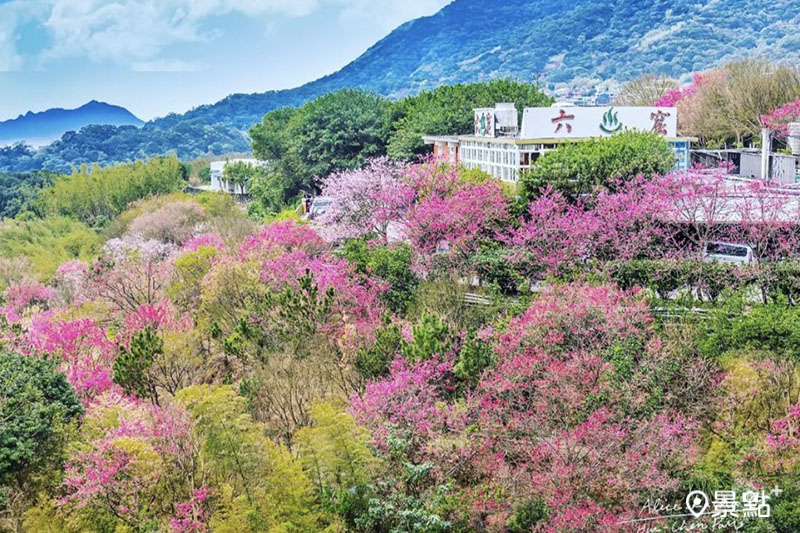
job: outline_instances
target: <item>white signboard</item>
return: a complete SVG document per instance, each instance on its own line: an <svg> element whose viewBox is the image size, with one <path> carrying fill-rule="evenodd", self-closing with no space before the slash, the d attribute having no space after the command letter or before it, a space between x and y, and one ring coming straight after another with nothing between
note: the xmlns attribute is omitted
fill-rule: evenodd
<svg viewBox="0 0 800 533"><path fill-rule="evenodd" d="M495 137L495 112L494 108L474 109L474 136L491 137Z"/></svg>
<svg viewBox="0 0 800 533"><path fill-rule="evenodd" d="M655 132L668 137L677 137L677 110L673 107L599 107L553 106L554 107L526 108L523 114L521 137L525 139L552 138L580 138L606 136L627 129Z"/></svg>

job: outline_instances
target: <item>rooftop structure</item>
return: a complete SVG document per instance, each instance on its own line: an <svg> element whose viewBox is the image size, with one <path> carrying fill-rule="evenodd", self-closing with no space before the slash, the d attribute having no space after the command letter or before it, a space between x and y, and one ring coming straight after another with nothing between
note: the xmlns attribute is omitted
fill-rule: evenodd
<svg viewBox="0 0 800 533"><path fill-rule="evenodd" d="M221 161L215 161L210 163L210 173L211 183L210 190L237 195L248 195L247 184L237 184L225 179L224 174L224 170L226 166L240 162L252 166L265 166L267 162L249 158L235 158Z"/></svg>
<svg viewBox="0 0 800 533"><path fill-rule="evenodd" d="M525 108L522 114L521 127L518 127L518 112L512 103L502 103L493 108L474 109L474 129L471 135L423 136L423 141L434 146L434 155L464 164L468 168L479 168L504 181L516 182L524 169L528 168L545 152L565 143L579 142L598 137L609 136L624 129L652 131L664 136L675 152L678 160L677 169L686 169L689 165L689 149L692 138L677 136L677 109L670 107L580 107L567 103L557 103L550 107Z"/></svg>
<svg viewBox="0 0 800 533"><path fill-rule="evenodd" d="M765 179L782 184L790 184L795 183L797 174L797 156L789 154L772 152L768 154L767 176L762 176L762 161L763 153L761 149L755 148L739 148L737 149L715 149L693 150L691 156L692 162L708 166L717 166L721 163L729 163L732 167L731 174L747 178Z"/></svg>

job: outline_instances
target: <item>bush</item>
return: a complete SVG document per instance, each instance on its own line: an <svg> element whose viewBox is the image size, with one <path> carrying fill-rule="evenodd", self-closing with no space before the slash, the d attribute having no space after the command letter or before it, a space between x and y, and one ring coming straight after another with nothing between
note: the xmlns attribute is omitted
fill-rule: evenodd
<svg viewBox="0 0 800 533"><path fill-rule="evenodd" d="M24 472L31 474L30 469L45 465L59 456L59 428L79 416L83 412L73 389L68 383L64 374L56 370L54 362L35 357L6 352L1 352L0 357L0 434L0 512L5 508L4 496L14 483L14 478L25 479Z"/></svg>
<svg viewBox="0 0 800 533"><path fill-rule="evenodd" d="M728 263L691 260L674 260L670 259L656 260L637 260L609 262L606 266L606 271L614 282L624 289L638 287L652 289L660 298L668 298L671 293L680 290L686 290L701 299L716 299L726 290L740 290L758 280L758 270L753 267Z"/></svg>
<svg viewBox="0 0 800 533"><path fill-rule="evenodd" d="M52 277L61 263L74 259L89 260L100 250L100 240L96 233L82 223L65 217L52 217L43 219L9 221L0 226L0 255L9 258L25 258L30 262L33 272L45 278Z"/></svg>
<svg viewBox="0 0 800 533"><path fill-rule="evenodd" d="M174 192L184 187L186 176L186 168L174 157L158 157L145 162L139 162L106 168L84 166L70 175L57 178L52 185L41 192L41 200L45 212L51 215L69 216L92 226L103 226L116 216L124 211L131 202L152 195Z"/></svg>
<svg viewBox="0 0 800 533"><path fill-rule="evenodd" d="M656 133L632 131L625 131L610 137L593 138L583 142L565 144L554 150L543 155L529 171L523 173L520 179L520 195L528 203L550 185L572 199L591 192L596 186L611 187L619 180L628 181L640 175L664 174L673 169L675 164L675 156L665 139Z"/></svg>

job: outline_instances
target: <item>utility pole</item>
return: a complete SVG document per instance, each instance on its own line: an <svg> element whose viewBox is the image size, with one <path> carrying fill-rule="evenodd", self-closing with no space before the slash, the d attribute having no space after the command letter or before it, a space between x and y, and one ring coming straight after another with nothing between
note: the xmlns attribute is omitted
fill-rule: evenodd
<svg viewBox="0 0 800 533"><path fill-rule="evenodd" d="M771 132L769 128L763 127L761 130L762 152L761 165L761 179L765 180L769 180L769 161L771 146Z"/></svg>

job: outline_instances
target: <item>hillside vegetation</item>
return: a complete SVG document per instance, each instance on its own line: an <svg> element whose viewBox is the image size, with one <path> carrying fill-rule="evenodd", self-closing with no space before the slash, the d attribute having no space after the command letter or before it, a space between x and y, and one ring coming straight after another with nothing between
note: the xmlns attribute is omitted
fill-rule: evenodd
<svg viewBox="0 0 800 533"><path fill-rule="evenodd" d="M748 533L799 531L800 413L800 206L795 198L758 179L732 186L724 167L674 172L668 142L654 133L632 131L554 150L540 157L518 191L483 172L416 155L420 129L470 129L464 110L502 100L547 104L550 99L529 83L497 81L439 89L395 103L361 90L339 90L302 106L271 111L253 131L253 149L273 161L266 169L233 164L227 177L249 184L254 199L245 210L226 194L181 192L191 173L196 180L207 166L164 157L109 167L82 167L67 175L41 176L42 188L19 190L6 204L19 212L0 224L0 531L77 533L344 532L635 533L643 519L657 528L708 530L719 517L664 517L652 501L680 509L693 490L762 498L770 516L737 516L735 528ZM749 243L752 262L709 262L706 246L719 242ZM332 200L327 211L312 221L300 221L293 208L298 195L314 191ZM765 114L776 127L800 115L799 99ZM676 87L663 94L692 108L700 91ZM736 137L735 123L727 122L724 137Z"/></svg>
<svg viewBox="0 0 800 533"><path fill-rule="evenodd" d="M297 107L320 96L343 89L359 89L394 99L443 86L507 78L527 82L534 82L550 90L572 87L589 96L610 90L637 76L652 73L687 81L692 73L711 69L736 58L755 57L792 62L800 59L800 38L794 30L800 22L800 4L791 1L743 0L633 0L552 2L520 0L455 0L437 14L405 23L339 71L294 89L252 94L233 94L218 102L150 121L142 128L93 127L76 132L37 152L16 149L0 149L0 169L15 172L44 169L66 172L80 164L125 162L174 152L181 159L246 151L248 142L243 133L259 122L265 113L288 106Z"/></svg>

